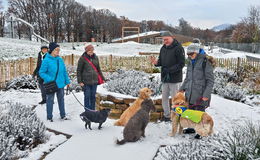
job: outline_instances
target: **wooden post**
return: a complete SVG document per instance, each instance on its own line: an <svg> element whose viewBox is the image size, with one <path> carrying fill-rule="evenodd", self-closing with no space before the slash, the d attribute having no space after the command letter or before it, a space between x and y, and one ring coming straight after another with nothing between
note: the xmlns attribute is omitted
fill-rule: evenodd
<svg viewBox="0 0 260 160"><path fill-rule="evenodd" d="M239 56L237 59L237 72L238 76L240 76L240 72L239 68L241 64L241 60Z"/></svg>
<svg viewBox="0 0 260 160"><path fill-rule="evenodd" d="M71 57L71 63L73 67L74 65L74 54L72 54Z"/></svg>
<svg viewBox="0 0 260 160"><path fill-rule="evenodd" d="M33 74L34 69L33 66L34 66L33 63L33 58L31 57L29 57L29 62L30 70L30 74Z"/></svg>
<svg viewBox="0 0 260 160"><path fill-rule="evenodd" d="M112 55L112 53L109 57L110 59L109 63L110 61L110 70L112 71L113 66L112 61L113 63L112 57L113 59Z"/></svg>

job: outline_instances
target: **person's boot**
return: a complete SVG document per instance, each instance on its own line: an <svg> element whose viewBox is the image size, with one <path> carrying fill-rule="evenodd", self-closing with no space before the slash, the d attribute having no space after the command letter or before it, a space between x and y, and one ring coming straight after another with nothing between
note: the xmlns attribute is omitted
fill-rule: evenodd
<svg viewBox="0 0 260 160"><path fill-rule="evenodd" d="M53 122L53 121L52 117L51 119L47 119L47 121L52 122Z"/></svg>
<svg viewBox="0 0 260 160"><path fill-rule="evenodd" d="M46 102L46 100L42 100L42 101L38 103L40 104L45 104Z"/></svg>
<svg viewBox="0 0 260 160"><path fill-rule="evenodd" d="M65 116L60 118L63 120L70 120Z"/></svg>
<svg viewBox="0 0 260 160"><path fill-rule="evenodd" d="M191 128L187 128L183 130L183 134L191 134L195 133L195 129Z"/></svg>
<svg viewBox="0 0 260 160"><path fill-rule="evenodd" d="M194 138L197 139L203 139L201 138L203 137L198 134L196 134Z"/></svg>

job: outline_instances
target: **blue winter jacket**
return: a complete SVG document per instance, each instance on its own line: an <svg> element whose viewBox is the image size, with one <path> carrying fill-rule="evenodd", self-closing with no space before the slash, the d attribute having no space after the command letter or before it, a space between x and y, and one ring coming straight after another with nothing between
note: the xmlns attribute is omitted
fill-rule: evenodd
<svg viewBox="0 0 260 160"><path fill-rule="evenodd" d="M200 54L206 54L205 50L202 48L200 48L199 53Z"/></svg>
<svg viewBox="0 0 260 160"><path fill-rule="evenodd" d="M56 83L58 87L59 88L63 88L68 84L70 83L70 80L67 72L66 69L64 62L62 58L58 56L59 57L54 57L50 55L52 54L47 53L46 56L43 61L40 69L39 72L40 77L44 80L44 83L46 83L50 82L54 80L56 75L58 62L59 62L59 69L58 74L56 79Z"/></svg>

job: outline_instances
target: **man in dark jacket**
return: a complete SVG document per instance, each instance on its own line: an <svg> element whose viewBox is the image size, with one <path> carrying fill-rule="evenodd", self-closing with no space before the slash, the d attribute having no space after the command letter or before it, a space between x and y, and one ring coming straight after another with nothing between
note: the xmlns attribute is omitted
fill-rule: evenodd
<svg viewBox="0 0 260 160"><path fill-rule="evenodd" d="M169 96L173 97L177 92L179 89L180 84L182 80L183 75L182 70L185 64L185 61L184 50L181 44L175 39L174 38L171 32L167 31L166 32L162 32L161 35L163 38L164 44L161 49L160 52L158 60L157 60L153 57L151 58L151 62L156 66L162 66L161 70L162 92L162 104L164 112L164 116L162 120L165 121L170 121L170 113Z"/></svg>
<svg viewBox="0 0 260 160"><path fill-rule="evenodd" d="M37 64L36 68L33 73L33 77L37 76L37 79L40 90L41 90L42 100L42 101L38 103L40 104L45 104L46 102L46 95L45 90L43 86L43 79L39 76L39 72L42 62L42 61L45 57L47 52L48 52L48 48L47 46L43 46L42 45L41 50L38 54Z"/></svg>
<svg viewBox="0 0 260 160"><path fill-rule="evenodd" d="M95 110L95 106L96 96L95 98L98 82L98 77L100 75L104 81L105 79L100 68L98 56L94 53L94 47L90 44L86 44L85 47L85 51L78 61L77 74L77 80L80 85L83 89L84 93L84 106L85 110ZM97 73L93 67L94 66L97 69ZM91 62L93 65L93 66L89 63ZM91 61L89 62L87 60Z"/></svg>

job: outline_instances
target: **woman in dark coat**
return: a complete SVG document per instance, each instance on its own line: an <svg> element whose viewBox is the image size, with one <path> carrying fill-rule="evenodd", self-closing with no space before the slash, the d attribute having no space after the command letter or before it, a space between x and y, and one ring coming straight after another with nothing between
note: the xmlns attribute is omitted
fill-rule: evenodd
<svg viewBox="0 0 260 160"><path fill-rule="evenodd" d="M77 74L77 80L80 85L83 89L84 93L84 106L85 110L95 110L95 107L96 97L95 97L98 84L102 84L105 79L102 73L100 68L98 56L94 53L94 48L90 43L89 45L85 45L85 51L78 61Z"/></svg>
<svg viewBox="0 0 260 160"><path fill-rule="evenodd" d="M185 93L186 99L189 104L189 108L192 109L198 110L205 111L205 108L210 105L209 104L214 83L214 80L213 67L209 60L207 59L206 55L200 54L199 53L199 48L195 45L190 45L187 50L187 54L189 58L187 69L186 77L180 89L180 91L186 92Z"/></svg>

